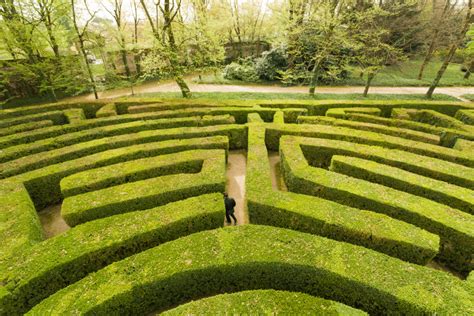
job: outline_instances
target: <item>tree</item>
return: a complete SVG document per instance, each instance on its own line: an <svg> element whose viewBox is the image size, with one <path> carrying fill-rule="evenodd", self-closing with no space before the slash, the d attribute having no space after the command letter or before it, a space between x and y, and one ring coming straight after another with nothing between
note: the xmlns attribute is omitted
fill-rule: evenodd
<svg viewBox="0 0 474 316"><path fill-rule="evenodd" d="M419 71L418 76L418 80L422 80L424 70L427 65L431 59L438 45L439 37L441 31L443 27L446 27L445 20L446 22L447 17L454 8L456 4L450 4L450 0L446 0L441 10L437 5L437 1L433 1L433 11L432 20L429 25L431 30L430 39L429 45Z"/></svg>
<svg viewBox="0 0 474 316"><path fill-rule="evenodd" d="M105 10L111 15L116 25L116 33L115 37L117 42L119 46L120 52L121 57L127 79L130 80L131 76L131 72L129 67L127 55L126 44L124 33L124 29L125 25L123 18L123 0L111 0L112 6L112 10L108 9L106 5L104 5Z"/></svg>
<svg viewBox="0 0 474 316"><path fill-rule="evenodd" d="M161 43L161 49L162 57L166 59L169 66L170 73L174 78L180 89L183 97L187 98L191 97L191 92L188 86L182 76L184 69L179 58L180 54L176 40L173 27L173 23L181 8L182 0L177 0L176 3L169 0L154 2L156 16L154 21L145 0L140 0L140 2L147 18L157 43ZM164 21L161 24L161 35L159 31L159 20L158 12L161 12Z"/></svg>
<svg viewBox="0 0 474 316"><path fill-rule="evenodd" d="M85 35L88 27L92 20L95 18L96 12L91 12L87 4L87 0L84 0L84 5L89 15L89 17L81 29L78 24L78 19L76 11L76 4L75 0L71 0L71 8L72 18L74 29L76 33L77 39L79 45L79 49L84 61L85 66L88 74L95 98L98 99L97 86L92 71L89 60L88 55L85 48Z"/></svg>
<svg viewBox="0 0 474 316"><path fill-rule="evenodd" d="M384 67L388 63L393 63L405 58L402 50L393 46L387 42L389 35L389 31L383 28L380 22L390 17L390 13L378 7L374 7L361 11L354 11L348 15L349 23L348 23L353 45L355 62L362 68L362 73L366 74L367 78L363 96L367 96L370 86L378 71Z"/></svg>
<svg viewBox="0 0 474 316"><path fill-rule="evenodd" d="M442 77L448 66L457 49L463 42L467 32L468 32L470 24L472 11L472 0L468 0L468 3L466 9L466 13L462 28L459 32L457 40L452 44L436 76L430 86L426 94L427 98L431 99L434 91Z"/></svg>

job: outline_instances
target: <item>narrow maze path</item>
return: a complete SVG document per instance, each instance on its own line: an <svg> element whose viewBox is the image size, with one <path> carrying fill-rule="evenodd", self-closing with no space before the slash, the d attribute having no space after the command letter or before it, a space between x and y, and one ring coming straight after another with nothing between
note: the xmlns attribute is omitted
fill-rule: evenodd
<svg viewBox="0 0 474 316"><path fill-rule="evenodd" d="M228 194L236 200L235 214L239 225L248 223L248 218L247 211L245 207L245 190L246 156L246 152L242 150L237 151L230 151L229 153L226 176L227 180L227 184L226 187ZM61 216L61 204L50 206L38 213L44 232L45 238L50 238L60 234L70 229L70 228Z"/></svg>
<svg viewBox="0 0 474 316"><path fill-rule="evenodd" d="M236 202L235 213L239 226L240 225L248 223L248 216L247 211L245 207L245 191L246 169L246 152L242 150L237 151L230 151L229 154L227 166L227 174L226 172L227 181L226 190L230 197L234 198Z"/></svg>

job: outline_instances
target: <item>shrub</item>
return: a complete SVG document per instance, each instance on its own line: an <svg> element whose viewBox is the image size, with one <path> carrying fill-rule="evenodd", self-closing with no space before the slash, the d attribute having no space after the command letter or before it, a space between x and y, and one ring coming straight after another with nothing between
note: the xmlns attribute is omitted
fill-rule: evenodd
<svg viewBox="0 0 474 316"><path fill-rule="evenodd" d="M116 107L115 103L109 103L100 108L97 112L96 115L97 118L114 116L117 115Z"/></svg>
<svg viewBox="0 0 474 316"><path fill-rule="evenodd" d="M298 123L307 124L314 124L338 126L344 127L355 128L353 129L375 132L382 134L390 135L427 143L436 144L440 144L440 137L435 135L430 134L411 130L409 129L397 128L371 123L349 121L345 120L337 119L333 117L325 116L302 116L298 118Z"/></svg>
<svg viewBox="0 0 474 316"><path fill-rule="evenodd" d="M198 315L212 314L213 315L306 315L366 315L366 313L337 302L327 300L301 293L295 292L268 290L253 290L227 294L223 294L191 302L162 313L163 316Z"/></svg>
<svg viewBox="0 0 474 316"><path fill-rule="evenodd" d="M358 158L341 156L333 156L330 168L330 170L350 176L376 183L415 195L422 196L429 199L474 215L474 197L472 190L453 185L452 184L419 175L396 168L368 160Z"/></svg>
<svg viewBox="0 0 474 316"><path fill-rule="evenodd" d="M146 314L156 310L163 310L191 300L221 293L255 289L275 289L302 292L315 296L322 295L326 298L350 305L357 306L371 314L399 313L412 315L425 314L461 314L474 308L472 299L474 289L464 282L443 272L401 261L365 248L320 237L284 229L265 226L245 225L197 233L156 247L113 264L79 281L49 297L31 310L30 315L49 314L53 312L59 314Z"/></svg>
<svg viewBox="0 0 474 316"><path fill-rule="evenodd" d="M109 217L74 227L65 234L49 239L44 242L19 252L15 258L4 266L2 271L9 271L0 277L0 280L8 292L4 298L0 298L1 314L16 314L23 313L46 297L92 273L116 261L164 243L195 232L216 228L222 225L224 207L221 194L214 193L195 197L148 210Z"/></svg>
<svg viewBox="0 0 474 316"><path fill-rule="evenodd" d="M386 214L417 226L440 236L442 246L440 258L453 268L463 272L469 271L473 268L474 240L474 233L472 229L474 222L473 216L430 200L377 184L347 176L320 168L311 167L307 162L300 146L296 143L282 142L280 151L286 184L291 191L316 196L350 206Z"/></svg>
<svg viewBox="0 0 474 316"><path fill-rule="evenodd" d="M228 149L228 138L224 136L211 136L198 138L167 140L155 142L145 142L135 139L123 144L118 148L111 142L100 151L84 157L74 158L21 174L11 178L13 180L24 183L33 201L38 209L43 208L48 205L60 202L63 199L60 188L60 183L61 179L75 173L91 169L131 160L179 152L180 151L196 149Z"/></svg>
<svg viewBox="0 0 474 316"><path fill-rule="evenodd" d="M0 247L0 263L16 253L23 248L29 247L39 242L43 239L43 231L34 206L23 184L13 181L2 180L0 183L0 203L2 210L0 213L0 240L2 240ZM0 271L6 271L1 268Z"/></svg>
<svg viewBox="0 0 474 316"><path fill-rule="evenodd" d="M230 80L238 80L246 82L259 82L259 75L253 63L254 62L248 62L241 64L233 62L224 68L223 75L224 78Z"/></svg>
<svg viewBox="0 0 474 316"><path fill-rule="evenodd" d="M43 128L52 126L53 122L50 120L43 120L39 121L36 121L25 123L20 124L9 127L0 128L0 136L7 136L13 134L21 133L23 132L30 131Z"/></svg>
<svg viewBox="0 0 474 316"><path fill-rule="evenodd" d="M194 196L215 192L224 192L225 188L225 154L223 150L220 154L214 154L212 158L208 158L204 160L201 172L194 174L181 174L164 176L128 183L69 197L64 200L62 205L61 214L64 219L71 227L92 220L117 214L150 208ZM116 168L121 168L120 163ZM126 173L122 176L127 177Z"/></svg>
<svg viewBox="0 0 474 316"><path fill-rule="evenodd" d="M270 168L267 151L265 147L265 132L262 126L249 126L249 147L247 161L247 177L246 181L248 210L251 223L288 228L360 245L410 261L419 263L423 263L430 259L437 253L439 241L438 237L416 227L374 212L362 211L323 199L293 193L272 190L272 184L270 178Z"/></svg>
<svg viewBox="0 0 474 316"><path fill-rule="evenodd" d="M255 64L255 68L258 75L260 79L264 80L273 81L280 79L280 72L285 70L288 65L288 56L286 51L286 47L282 46L278 46L268 51L263 52L261 57L256 59Z"/></svg>
<svg viewBox="0 0 474 316"><path fill-rule="evenodd" d="M409 152L452 162L469 167L474 167L474 157L469 154L449 148L445 148L439 146L386 135L381 135L377 133L362 131L350 128L319 125L302 125L287 124L283 125L268 126L266 130L266 143L270 150L277 150L279 145L279 140L282 135L290 135L339 140L384 147L392 149L398 149Z"/></svg>

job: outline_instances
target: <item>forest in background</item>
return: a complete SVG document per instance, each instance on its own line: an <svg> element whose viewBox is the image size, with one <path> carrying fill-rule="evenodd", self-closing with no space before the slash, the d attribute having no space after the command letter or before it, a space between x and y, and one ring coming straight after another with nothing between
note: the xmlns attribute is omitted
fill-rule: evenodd
<svg viewBox="0 0 474 316"><path fill-rule="evenodd" d="M471 1L431 0L188 0L0 0L0 101L40 96L51 100L92 91L98 97L97 91L118 86L133 86L149 80L174 79L185 97L192 95L183 76L195 72L223 72L223 78L248 82L272 81L288 85L308 85L310 94L314 92L318 85L337 84L359 75L366 86L365 95L375 77L387 67L392 67L414 59L419 60L416 71L418 80L430 80L431 84L426 96L430 97L451 62L461 63L466 81L474 70L474 52ZM425 71L435 60L440 60L439 68L433 78L426 78Z"/></svg>

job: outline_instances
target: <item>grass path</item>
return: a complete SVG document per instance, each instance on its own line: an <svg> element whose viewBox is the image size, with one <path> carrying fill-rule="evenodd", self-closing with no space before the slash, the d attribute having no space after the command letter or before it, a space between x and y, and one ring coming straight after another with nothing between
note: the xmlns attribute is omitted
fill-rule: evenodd
<svg viewBox="0 0 474 316"><path fill-rule="evenodd" d="M251 94L286 94L283 96L273 96L268 98L310 98L307 94L308 88L303 86L289 87L284 87L276 85L232 85L210 84L199 84L193 83L189 80L189 85L192 92L204 98L212 97L212 93L226 93L230 94L226 98L235 97L253 98ZM369 92L369 99L389 99L400 98L407 99L411 98L421 99L428 89L425 87L372 87ZM179 97L179 88L175 82L166 81L168 82L148 82L134 88L134 91L137 96L158 97ZM349 99L363 99L362 94L364 87L358 86L333 86L331 87L323 86L316 89L316 99L344 98ZM440 87L435 90L435 98L440 99L449 99L456 98L465 101L461 96L465 94L474 94L474 87L465 86L463 87ZM114 98L128 96L132 94L130 88L121 88L106 91L99 93L100 98ZM88 100L93 100L94 96L90 94L66 99L66 101L73 102ZM254 98L263 98L264 96L253 95ZM447 95L452 98L447 98L439 94Z"/></svg>

